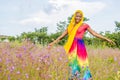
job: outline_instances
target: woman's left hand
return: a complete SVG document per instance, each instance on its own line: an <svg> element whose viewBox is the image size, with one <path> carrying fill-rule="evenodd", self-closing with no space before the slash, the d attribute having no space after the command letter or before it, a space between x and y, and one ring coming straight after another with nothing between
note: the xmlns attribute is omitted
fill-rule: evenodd
<svg viewBox="0 0 120 80"><path fill-rule="evenodd" d="M107 39L108 42L114 45L116 45L115 42L109 39Z"/></svg>

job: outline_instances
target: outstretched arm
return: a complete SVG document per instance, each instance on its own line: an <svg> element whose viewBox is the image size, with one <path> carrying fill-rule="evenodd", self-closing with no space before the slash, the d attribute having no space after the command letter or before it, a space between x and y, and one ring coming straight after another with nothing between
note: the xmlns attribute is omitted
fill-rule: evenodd
<svg viewBox="0 0 120 80"><path fill-rule="evenodd" d="M67 28L62 34L61 36L60 36L55 40L48 45L51 46L58 42L68 34Z"/></svg>
<svg viewBox="0 0 120 80"><path fill-rule="evenodd" d="M88 29L87 27L88 32L89 32L94 36L100 38L109 42L112 44L115 44L113 41L99 34L93 30L89 27Z"/></svg>

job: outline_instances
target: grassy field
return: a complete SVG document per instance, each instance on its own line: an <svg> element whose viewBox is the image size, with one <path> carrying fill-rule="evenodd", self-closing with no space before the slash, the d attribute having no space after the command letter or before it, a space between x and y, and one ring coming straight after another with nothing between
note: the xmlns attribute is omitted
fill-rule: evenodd
<svg viewBox="0 0 120 80"><path fill-rule="evenodd" d="M0 80L68 80L68 62L66 54L62 46L58 46L54 47L50 50L47 49L47 47L43 47L39 45L36 45L32 43L28 42L18 43L19 42L10 43L4 42L6 43L0 43ZM106 48L108 47L102 48L103 47L96 48L92 46L87 46L87 49L89 60L90 69L94 80L120 80L120 50L118 49Z"/></svg>

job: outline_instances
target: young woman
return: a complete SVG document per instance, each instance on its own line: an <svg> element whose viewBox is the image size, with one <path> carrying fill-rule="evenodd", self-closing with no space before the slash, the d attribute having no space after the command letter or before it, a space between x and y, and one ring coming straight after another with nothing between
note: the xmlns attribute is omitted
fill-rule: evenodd
<svg viewBox="0 0 120 80"><path fill-rule="evenodd" d="M88 58L86 50L83 39L84 33L87 31L91 33L92 35L105 40L113 44L115 43L111 40L99 34L92 30L88 24L84 23L83 22L84 16L81 10L77 10L74 14L72 18L70 23L69 24L67 28L62 34L61 36L60 36L55 40L48 45L51 46L53 45L63 38L67 35L68 35L68 39L64 47L65 50L68 56L70 70L69 68L69 80L75 80L73 79L77 80L75 79L80 80L93 80L92 77L92 76L89 69Z"/></svg>

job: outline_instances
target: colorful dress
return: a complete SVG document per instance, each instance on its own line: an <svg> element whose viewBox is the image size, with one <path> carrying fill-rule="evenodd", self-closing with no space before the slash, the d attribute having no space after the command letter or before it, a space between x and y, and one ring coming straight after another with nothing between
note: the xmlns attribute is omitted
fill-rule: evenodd
<svg viewBox="0 0 120 80"><path fill-rule="evenodd" d="M83 39L82 39L84 35L85 32L89 26L90 25L84 24L78 28L76 32L76 34L73 41L71 46L67 55L68 55L69 63L70 70L69 71L69 80L75 80L73 79L78 80L88 80L92 77L90 72L88 62L88 58L86 50Z"/></svg>

